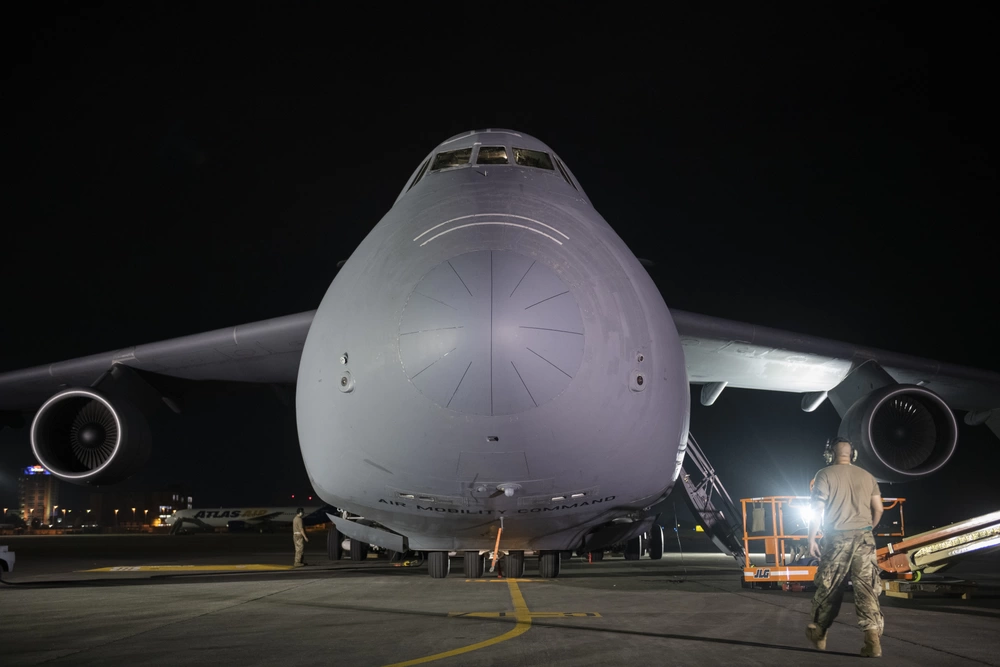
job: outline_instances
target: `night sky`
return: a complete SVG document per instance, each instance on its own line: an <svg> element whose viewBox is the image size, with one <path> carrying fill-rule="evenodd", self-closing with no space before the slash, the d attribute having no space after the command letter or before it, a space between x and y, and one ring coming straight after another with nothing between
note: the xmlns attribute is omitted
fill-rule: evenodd
<svg viewBox="0 0 1000 667"><path fill-rule="evenodd" d="M583 30L521 12L481 20L462 15L419 30L247 3L80 9L49 3L23 12L5 40L3 153L6 163L1 248L0 372L312 309L344 260L386 212L411 173L438 142L463 131L487 127L513 128L546 141L570 166L598 210L635 253L657 262L651 271L668 306L999 371L997 297L998 143L994 39L986 15L916 14L912 6L867 5L862 15L808 9L814 14L678 15L648 28L634 15L619 29ZM249 387L195 400L184 416L157 420L154 458L128 485L148 488L179 481L193 485L199 505L275 503L310 491L297 445L293 412L271 390ZM698 406L695 388L692 429L733 496L805 493L839 420L829 403L812 415L799 411L799 396L727 389L713 408ZM941 524L999 508L992 466L998 443L984 427L961 427L958 450L949 467L924 481L883 488L883 495L904 495L912 522ZM33 462L25 430L0 432L0 500L14 505L17 469Z"/></svg>

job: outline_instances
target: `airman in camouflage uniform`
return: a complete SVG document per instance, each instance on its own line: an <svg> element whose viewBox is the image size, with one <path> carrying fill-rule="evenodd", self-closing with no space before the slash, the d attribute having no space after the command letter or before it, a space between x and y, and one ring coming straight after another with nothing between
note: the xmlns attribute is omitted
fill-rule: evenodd
<svg viewBox="0 0 1000 667"><path fill-rule="evenodd" d="M816 589L812 602L812 622L807 626L806 635L818 649L825 650L827 631L839 613L848 578L852 580L858 624L865 634L865 642L860 655L870 657L881 657L880 639L884 623L878 599L882 589L875 552L876 548L872 530L882 516L882 501L877 481L871 474L853 465L854 451L850 441L839 440L833 444L835 463L817 473L812 495L817 514L824 512L822 551L816 543L818 520L810 527L810 553L821 560L814 581Z"/></svg>
<svg viewBox="0 0 1000 667"><path fill-rule="evenodd" d="M297 510L292 522L293 534L293 541L295 549L295 553L293 567L301 567L308 564L303 561L304 543L309 541L307 536L306 536L302 518L304 513L304 509L300 507Z"/></svg>

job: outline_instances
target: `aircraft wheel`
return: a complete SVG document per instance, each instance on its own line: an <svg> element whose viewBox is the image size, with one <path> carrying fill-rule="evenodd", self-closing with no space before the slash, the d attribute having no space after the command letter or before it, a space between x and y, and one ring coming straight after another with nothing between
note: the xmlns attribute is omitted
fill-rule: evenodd
<svg viewBox="0 0 1000 667"><path fill-rule="evenodd" d="M432 578L443 578L447 577L450 571L450 561L448 552L442 551L432 551L427 553L429 572Z"/></svg>
<svg viewBox="0 0 1000 667"><path fill-rule="evenodd" d="M643 535L639 535L628 540L626 544L624 554L625 560L638 560L643 552L644 550Z"/></svg>
<svg viewBox="0 0 1000 667"><path fill-rule="evenodd" d="M539 573L542 578L555 578L559 575L562 558L560 552L546 551L539 554Z"/></svg>
<svg viewBox="0 0 1000 667"><path fill-rule="evenodd" d="M649 544L648 548L650 559L654 560L658 560L662 559L664 551L664 535L662 526L657 525L653 525L649 534Z"/></svg>
<svg viewBox="0 0 1000 667"><path fill-rule="evenodd" d="M364 561L367 559L368 549L368 545L352 538L350 544L350 552L351 560L356 561Z"/></svg>
<svg viewBox="0 0 1000 667"><path fill-rule="evenodd" d="M477 551L464 551L464 576L468 579L475 579L482 578L485 570L485 557Z"/></svg>
<svg viewBox="0 0 1000 667"><path fill-rule="evenodd" d="M327 548L328 552L328 559L336 561L342 559L342 551L343 553L341 535L335 525L332 525L328 532Z"/></svg>
<svg viewBox="0 0 1000 667"><path fill-rule="evenodd" d="M524 576L524 551L510 551L504 559L504 576L508 578L519 578Z"/></svg>
<svg viewBox="0 0 1000 667"><path fill-rule="evenodd" d="M591 562L603 561L605 555L604 551L595 551L589 553Z"/></svg>

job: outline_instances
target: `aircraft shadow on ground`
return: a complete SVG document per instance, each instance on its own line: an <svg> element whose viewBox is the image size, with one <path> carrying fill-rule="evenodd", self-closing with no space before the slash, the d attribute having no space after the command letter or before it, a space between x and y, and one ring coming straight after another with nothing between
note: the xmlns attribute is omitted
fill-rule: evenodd
<svg viewBox="0 0 1000 667"><path fill-rule="evenodd" d="M901 609L917 609L942 613L976 616L1000 620L1000 594L995 592L988 594L974 594L971 600L963 600L952 597L923 597L913 600L889 598L890 599L880 598L881 607L889 607Z"/></svg>
<svg viewBox="0 0 1000 667"><path fill-rule="evenodd" d="M103 579L72 581L30 582L17 583L4 580L0 582L12 588L28 590L142 586L172 584L202 584L239 578L266 581L286 580L299 574L315 576L323 572L338 578L349 576L353 578L368 576L369 568L348 569L278 574L260 574L238 573L218 575L187 574L154 576L140 579ZM614 628L586 627L544 622L538 619L532 619L532 626L549 628L566 631L595 632L623 636L631 636L688 641L715 644L811 653L816 651L810 648L741 640L672 633L663 633ZM268 600L270 604L299 607L310 607L318 609L439 618L450 618L447 612L348 605L311 601ZM501 619L470 617L452 617L455 621L509 625L514 616ZM826 651L825 654L855 657L853 653ZM403 575L408 573L397 570L378 574L396 574Z"/></svg>
<svg viewBox="0 0 1000 667"><path fill-rule="evenodd" d="M814 648L731 639L672 633L663 633L615 628L603 628L592 626L578 626L554 623L533 619L531 623L532 627L542 627L561 630L588 633L595 632L618 635L680 640L716 644L772 649L788 651L812 653L816 652ZM310 601L306 602L296 602L284 600L272 600L272 604L300 607L311 607L319 609L348 611L441 618L448 617L447 613L407 609L397 609L351 605L342 605L331 603ZM509 625L515 617L497 618L463 617L450 617L454 620ZM855 653L825 651L825 655L836 655L856 657Z"/></svg>
<svg viewBox="0 0 1000 667"><path fill-rule="evenodd" d="M115 577L36 581L12 581L8 579L0 579L0 585L13 589L59 589L143 586L173 584L207 584L240 580L256 582L296 579L304 577L314 578L325 575L341 578L346 577L368 577L375 571L381 576L400 576L408 573L395 568L381 570L360 566L356 568L326 569L303 569L275 572L205 572L155 574L144 577L131 577L127 578Z"/></svg>
<svg viewBox="0 0 1000 667"><path fill-rule="evenodd" d="M564 570L560 572L559 579L580 579L598 576L602 578L647 578L651 580L658 579L673 579L697 577L709 577L726 576L737 580L741 575L739 570L720 568L691 568L686 571L672 568L659 570L643 569L636 569L631 571L581 570Z"/></svg>
<svg viewBox="0 0 1000 667"><path fill-rule="evenodd" d="M169 583L205 583L217 580L231 580L235 578L249 578L253 580L269 580L306 575L345 576L427 576L426 566L397 566L385 561L351 565L351 561L341 561L336 565L326 563L300 569L275 572L238 571L234 572L171 572L140 577L121 578L122 574L99 578L36 581L20 581L2 578L0 584L16 588L59 588L117 586L136 586ZM583 566L563 570L559 578L575 584L595 579L620 578L647 582L682 583L684 579L700 577L725 576L739 577L739 570L694 567L686 572L657 570L653 572L646 568L638 567L624 571L614 571L599 566L596 571ZM450 579L462 579L461 568L453 565ZM523 576L530 578L538 578L537 570L528 569ZM485 572L482 578L496 578L496 573Z"/></svg>
<svg viewBox="0 0 1000 667"><path fill-rule="evenodd" d="M14 581L0 578L0 587L10 590L71 589L129 587L187 584L211 584L237 580L254 582L285 581L303 578L363 578L372 576L413 577L427 577L426 567L394 567L385 563L352 566L319 566L279 572L207 572L154 574L147 577L129 578L111 577L69 580L35 581ZM1000 619L1000 589L988 587L981 592L974 593L970 600L963 600L952 597L922 597L914 600L880 597L882 606L905 609L918 609L937 612ZM575 584L586 583L589 579L594 581L596 588L600 579L626 579L655 586L683 584L690 580L694 584L698 578L739 575L731 569L710 569L692 570L685 573L667 573L653 576L648 570L637 568L631 571L572 571L562 573L559 579ZM711 585L712 591L760 597L761 601L768 602L786 597L809 598L813 594L768 590L726 589ZM431 612L416 612L376 608L324 605L341 609L405 614L438 615ZM853 604L853 594L848 590L843 601ZM526 578L536 578L537 574L527 571ZM764 646L750 642L742 642L749 646ZM454 574L449 579L462 580ZM614 632L628 633L633 631L615 630ZM652 634L669 638L673 635ZM709 640L691 636L690 639ZM496 577L487 573L484 578ZM534 620L535 625L545 625ZM632 591L622 588L623 593Z"/></svg>

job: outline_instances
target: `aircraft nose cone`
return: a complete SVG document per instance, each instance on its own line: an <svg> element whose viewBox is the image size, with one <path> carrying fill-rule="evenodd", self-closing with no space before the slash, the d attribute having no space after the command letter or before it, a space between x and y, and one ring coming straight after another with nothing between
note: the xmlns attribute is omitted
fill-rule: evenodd
<svg viewBox="0 0 1000 667"><path fill-rule="evenodd" d="M409 381L428 398L443 407L467 413L485 415L515 414L544 404L566 389L579 369L584 349L584 327L579 307L569 288L552 269L539 261L511 251L484 251L459 255L433 268L418 284L404 307L399 330L400 358Z"/></svg>
<svg viewBox="0 0 1000 667"><path fill-rule="evenodd" d="M86 447L93 448L103 444L106 438L106 431L101 425L93 423L88 423L79 430L78 437L81 444Z"/></svg>

